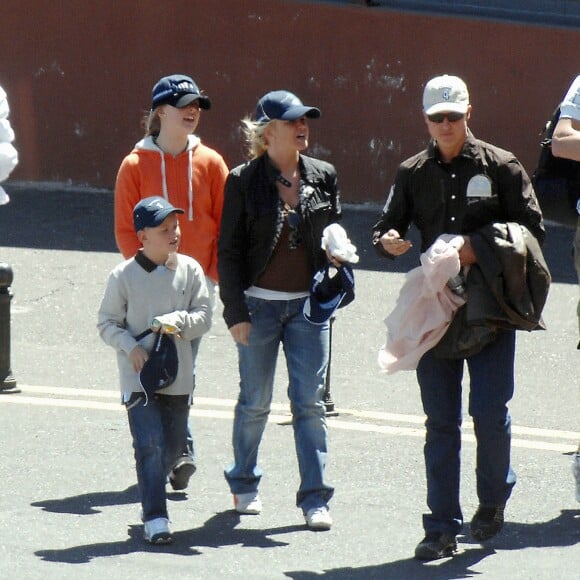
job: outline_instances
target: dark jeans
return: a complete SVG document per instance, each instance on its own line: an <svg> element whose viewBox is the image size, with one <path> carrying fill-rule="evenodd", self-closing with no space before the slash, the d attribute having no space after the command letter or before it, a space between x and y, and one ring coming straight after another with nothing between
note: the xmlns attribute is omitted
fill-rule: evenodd
<svg viewBox="0 0 580 580"><path fill-rule="evenodd" d="M157 395L149 398L147 404L139 403L133 406L129 402L127 412L132 436L138 483L142 506L144 522L161 517L168 518L166 503L166 482L168 473L183 449L183 442L186 436L189 407L189 396L171 396Z"/></svg>
<svg viewBox="0 0 580 580"><path fill-rule="evenodd" d="M515 331L505 331L492 343L487 346L479 353L466 359L444 359L435 357L432 351L428 351L420 360L417 371L423 406L426 416L426 441L424 449L427 479L427 504L432 513L424 515L423 524L426 532L443 532L455 535L460 531L463 521L459 498L460 492L460 458L462 411L462 381L465 361L468 367L470 379L469 412L473 419L477 445L476 468L477 493L480 504L487 506L505 505L517 478L510 466L511 420L506 403L513 397L514 385Z"/></svg>

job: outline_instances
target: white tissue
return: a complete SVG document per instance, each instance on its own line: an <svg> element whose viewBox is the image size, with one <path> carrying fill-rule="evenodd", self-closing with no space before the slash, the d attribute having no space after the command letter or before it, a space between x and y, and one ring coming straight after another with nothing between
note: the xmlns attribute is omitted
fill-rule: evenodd
<svg viewBox="0 0 580 580"><path fill-rule="evenodd" d="M324 228L321 245L322 249L329 251L331 255L339 260L353 264L358 263L359 259L356 246L351 243L344 228L336 223L334 223Z"/></svg>

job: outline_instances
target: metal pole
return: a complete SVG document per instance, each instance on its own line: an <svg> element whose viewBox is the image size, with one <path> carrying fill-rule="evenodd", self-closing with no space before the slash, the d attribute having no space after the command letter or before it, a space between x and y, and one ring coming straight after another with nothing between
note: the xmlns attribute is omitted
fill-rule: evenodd
<svg viewBox="0 0 580 580"><path fill-rule="evenodd" d="M331 373L332 344L332 336L333 324L335 320L335 316L331 316L329 323L329 354L324 393L323 397L323 401L325 405L326 412L325 413L326 416L338 416L338 412L335 409L334 403L332 399L330 383Z"/></svg>
<svg viewBox="0 0 580 580"><path fill-rule="evenodd" d="M13 279L13 272L10 266L4 263L0 263L0 394L4 394L20 392L16 387L16 381L12 375L10 359L10 339L11 329L10 304L12 296L10 289Z"/></svg>

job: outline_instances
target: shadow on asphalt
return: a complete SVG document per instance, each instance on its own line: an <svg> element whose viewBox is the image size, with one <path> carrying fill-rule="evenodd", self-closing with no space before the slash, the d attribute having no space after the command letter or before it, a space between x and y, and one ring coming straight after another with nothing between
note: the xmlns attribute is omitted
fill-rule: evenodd
<svg viewBox="0 0 580 580"><path fill-rule="evenodd" d="M120 492L94 492L62 499L46 500L32 503L32 507L40 507L44 511L54 513L63 513L81 515L87 515L100 513L99 507L122 505L139 502L139 498L137 485L133 485Z"/></svg>
<svg viewBox="0 0 580 580"><path fill-rule="evenodd" d="M322 574L305 571L286 572L286 576L295 580L318 580L322 579L343 580L386 580L391 579L420 580L447 580L480 576L481 572L470 569L484 559L501 551L570 546L580 543L580 529L578 525L580 518L580 510L562 510L561 515L549 521L531 524L527 523L506 523L502 534L484 545L474 544L461 552L461 543L466 539L460 538L460 551L456 556L434 562L423 563L412 558L358 568L344 568L328 569ZM575 566L570 562L571 569ZM385 555L389 555L386 549Z"/></svg>
<svg viewBox="0 0 580 580"><path fill-rule="evenodd" d="M11 196L11 203L0 207L0 263L2 259L1 247L31 248L70 251L117 252L114 237L113 210L113 193L108 190L93 190L58 184L8 183L2 184ZM356 268L377 271L406 272L419 264L419 245L417 232L412 229L408 237L415 245L411 251L394 261L379 256L369 243L372 226L379 218L381 209L379 205L355 205L345 204L343 224L352 241L356 245L361 259ZM547 218L561 221L548 224L544 251L554 282L577 284L571 254L574 230L568 217L554 211L545 213Z"/></svg>
<svg viewBox="0 0 580 580"><path fill-rule="evenodd" d="M580 510L562 510L561 515L547 522L533 523L506 523L503 533L495 539L482 546L461 538L470 547L459 552L455 557L431 563L423 563L412 558L357 568L348 567L328 569L323 574L307 571L287 571L284 575L295 580L314 580L324 578L335 580L412 579L446 580L453 578L467 578L481 574L470 569L485 558L492 556L499 551L570 546L580 543L580 530L578 526ZM152 546L145 543L142 537L142 525L129 525L128 538L120 541L73 546L65 549L36 551L35 555L45 561L75 564L83 564L95 559L141 552L160 552L185 556L204 555L196 548L203 547L219 548L226 546L240 546L264 548L287 546L288 542L278 540L272 537L302 531L310 533L304 524L263 529L238 529L240 515L233 510L217 513L199 528L176 532L172 545ZM389 554L386 548L385 557Z"/></svg>
<svg viewBox="0 0 580 580"><path fill-rule="evenodd" d="M143 529L141 525L130 525L127 539L115 542L86 544L58 550L36 550L35 555L45 561L75 564L85 564L96 558L104 558L140 552L161 552L168 554L187 556L198 556L204 554L196 548L201 547L219 548L227 546L255 547L264 549L290 545L286 542L274 539L270 536L294 533L302 530L310 534L305 524L263 529L238 529L241 519L239 514L233 510L218 513L198 528L173 533L173 543L168 545L148 545L143 538Z"/></svg>

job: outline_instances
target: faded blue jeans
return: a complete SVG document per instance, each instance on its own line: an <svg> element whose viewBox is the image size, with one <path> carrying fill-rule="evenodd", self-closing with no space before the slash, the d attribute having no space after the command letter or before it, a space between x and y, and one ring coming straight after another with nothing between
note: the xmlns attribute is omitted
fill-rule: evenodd
<svg viewBox="0 0 580 580"><path fill-rule="evenodd" d="M287 300L266 300L248 296L246 300L251 316L251 330L248 346L238 345L240 381L240 391L235 413L233 432L234 463L224 472L232 493L237 494L257 491L262 475L258 465L258 451L270 411L277 358L280 344L284 350L289 378L288 391L292 413L295 445L300 475L300 484L295 503L305 512L314 507L326 506L335 491L323 481L327 457L327 430L323 397L329 354L329 324L315 325L308 322L301 313L306 298Z"/></svg>
<svg viewBox="0 0 580 580"><path fill-rule="evenodd" d="M166 482L168 474L183 449L183 442L186 436L189 411L189 395L170 396L166 395L156 395L148 398L147 406L143 404L143 400L132 406L133 399L126 404L135 457L138 484L142 506L144 522L161 517L168 517L166 503Z"/></svg>
<svg viewBox="0 0 580 580"><path fill-rule="evenodd" d="M184 447L180 456L189 456L195 465L196 459L194 440L190 423L188 421L186 441ZM201 336L191 341L193 366L193 392L195 391L196 383L197 359L202 338ZM210 307L213 313L215 312L217 295L217 286L207 275L205 278L210 300Z"/></svg>
<svg viewBox="0 0 580 580"><path fill-rule="evenodd" d="M460 469L462 380L465 362L470 374L469 413L473 419L477 444L476 463L476 480L479 503L487 507L505 505L517 480L510 465L511 421L507 406L514 393L515 331L502 331L495 341L485 347L481 352L466 359L449 359L437 358L431 350L424 354L419 363L417 373L426 420L426 441L424 449L427 478L427 503L431 513L423 516L423 525L426 532L443 532L453 535L458 534L464 521L460 506Z"/></svg>

